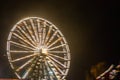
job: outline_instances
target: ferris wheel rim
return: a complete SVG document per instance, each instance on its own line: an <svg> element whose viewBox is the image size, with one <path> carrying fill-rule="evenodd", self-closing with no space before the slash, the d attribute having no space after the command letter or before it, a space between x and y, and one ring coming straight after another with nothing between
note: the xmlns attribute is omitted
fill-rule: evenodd
<svg viewBox="0 0 120 80"><path fill-rule="evenodd" d="M69 59L69 61L67 61L67 68L65 72L65 74L68 74L69 69L70 65L70 61L71 57L70 56L70 52L69 47L67 42L65 38L61 32L54 24L47 20L42 18L36 17L29 17L25 18L16 23L12 29L11 30L7 40L7 51L8 59L13 70L15 68L11 61L12 61L11 55L9 51L10 47L10 42L8 41L11 41L11 38L13 34L11 33L14 32L17 26L17 25L26 20L34 18L38 18L37 19L45 21L51 24L55 29L59 31L60 36L62 36L64 42L67 43L66 47L68 48L67 51L67 55L69 56L67 56ZM21 78L16 71L15 73L19 79L20 78ZM63 76L62 79L63 79L67 76ZM51 47L50 44L49 47ZM59 56L59 58L60 58L60 57Z"/></svg>

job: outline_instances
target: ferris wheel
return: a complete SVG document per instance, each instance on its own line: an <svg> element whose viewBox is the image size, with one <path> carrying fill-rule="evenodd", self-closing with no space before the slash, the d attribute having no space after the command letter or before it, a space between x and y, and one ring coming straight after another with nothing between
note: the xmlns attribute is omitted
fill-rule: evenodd
<svg viewBox="0 0 120 80"><path fill-rule="evenodd" d="M64 36L61 32L55 25L48 21L42 18L36 17L29 17L21 20L17 23L14 26L11 30L8 37L7 44L7 54L10 65L16 75L19 79L23 79L38 80L64 80L66 76L68 73L70 65L70 52L68 44Z"/></svg>

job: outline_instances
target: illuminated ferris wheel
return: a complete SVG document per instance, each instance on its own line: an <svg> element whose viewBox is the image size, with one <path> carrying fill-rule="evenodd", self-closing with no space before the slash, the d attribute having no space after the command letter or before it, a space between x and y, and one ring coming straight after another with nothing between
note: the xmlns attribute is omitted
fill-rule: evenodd
<svg viewBox="0 0 120 80"><path fill-rule="evenodd" d="M68 73L70 65L70 52L68 44L64 36L61 32L55 25L48 21L42 18L34 17L29 17L19 21L11 30L8 37L7 44L7 51L8 59L10 63L11 67L15 73L18 78L21 79L40 80L64 80L66 76Z"/></svg>

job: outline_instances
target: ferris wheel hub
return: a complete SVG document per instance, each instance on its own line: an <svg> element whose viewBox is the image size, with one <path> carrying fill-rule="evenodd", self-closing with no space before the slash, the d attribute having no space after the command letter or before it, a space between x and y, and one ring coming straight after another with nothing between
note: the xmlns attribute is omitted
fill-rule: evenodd
<svg viewBox="0 0 120 80"><path fill-rule="evenodd" d="M38 55L43 56L47 56L48 54L48 49L43 46L39 47L37 47L37 49L35 51Z"/></svg>
<svg viewBox="0 0 120 80"><path fill-rule="evenodd" d="M43 55L47 55L48 53L46 48L42 48L41 51Z"/></svg>

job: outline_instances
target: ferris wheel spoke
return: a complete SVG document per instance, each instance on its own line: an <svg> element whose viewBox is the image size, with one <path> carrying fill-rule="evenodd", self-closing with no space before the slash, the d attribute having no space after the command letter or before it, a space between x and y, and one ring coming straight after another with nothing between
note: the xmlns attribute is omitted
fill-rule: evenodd
<svg viewBox="0 0 120 80"><path fill-rule="evenodd" d="M46 75L48 79L49 80L50 80L49 71L49 70L46 64L46 60L44 64L45 67Z"/></svg>
<svg viewBox="0 0 120 80"><path fill-rule="evenodd" d="M44 76L44 78L47 79L48 77L48 73L45 65L45 61L43 64Z"/></svg>
<svg viewBox="0 0 120 80"><path fill-rule="evenodd" d="M26 43L35 48L35 46L33 45L25 39L18 35L19 34L13 33L13 35L14 35Z"/></svg>
<svg viewBox="0 0 120 80"><path fill-rule="evenodd" d="M42 40L41 44L43 45L44 44L44 40L46 32L46 22L43 21L41 24L42 24Z"/></svg>
<svg viewBox="0 0 120 80"><path fill-rule="evenodd" d="M44 78L45 77L45 73L44 70L45 72L44 67L45 67L43 62L41 62L41 64L39 66L39 76L40 80Z"/></svg>
<svg viewBox="0 0 120 80"><path fill-rule="evenodd" d="M20 35L19 36L28 42L30 42L28 43L32 45L35 46L35 44L32 40L32 44L27 37L23 35L19 30L18 32Z"/></svg>
<svg viewBox="0 0 120 80"><path fill-rule="evenodd" d="M24 79L29 75L32 70L31 66L28 70L27 68L27 70L22 77L22 79Z"/></svg>
<svg viewBox="0 0 120 80"><path fill-rule="evenodd" d="M37 32L38 30L38 34L39 44L40 42L40 38L41 40L40 36L41 30L40 21L41 20L37 19L37 30L38 28Z"/></svg>
<svg viewBox="0 0 120 80"><path fill-rule="evenodd" d="M52 63L59 72L63 75L65 75L65 74L54 62L53 60L52 62L52 60L48 58Z"/></svg>
<svg viewBox="0 0 120 80"><path fill-rule="evenodd" d="M45 61L45 65L47 69L48 77L51 79L49 80L53 80L53 79L50 73L51 71L50 67L48 65L47 61Z"/></svg>
<svg viewBox="0 0 120 80"><path fill-rule="evenodd" d="M24 68L26 66L30 64L35 58L33 58L29 60L25 63L16 69L17 72Z"/></svg>
<svg viewBox="0 0 120 80"><path fill-rule="evenodd" d="M55 78L56 79L57 79L57 75L55 71L55 69L53 69L51 63L50 65L50 61L47 61L48 66L51 72L49 72L50 75L53 74ZM52 75L52 77L53 77L53 76Z"/></svg>
<svg viewBox="0 0 120 80"><path fill-rule="evenodd" d="M60 65L64 68L66 68L66 66L59 61L54 58L50 56L49 57L49 58Z"/></svg>
<svg viewBox="0 0 120 80"><path fill-rule="evenodd" d="M35 43L36 41L36 40L30 27L28 27L27 23L24 21L23 20L24 25L25 25L27 30L34 41Z"/></svg>
<svg viewBox="0 0 120 80"><path fill-rule="evenodd" d="M29 35L29 34L24 31L19 25L18 28L25 36L30 42L31 40L31 43L35 45L35 43Z"/></svg>
<svg viewBox="0 0 120 80"><path fill-rule="evenodd" d="M41 66L42 74L42 79L44 75L44 67L43 62Z"/></svg>
<svg viewBox="0 0 120 80"><path fill-rule="evenodd" d="M42 33L39 33L39 47L42 43Z"/></svg>
<svg viewBox="0 0 120 80"><path fill-rule="evenodd" d="M48 32L45 39L45 45L48 40L50 36L50 34L52 30L52 24L49 28Z"/></svg>
<svg viewBox="0 0 120 80"><path fill-rule="evenodd" d="M33 67L34 67L36 62L38 61L36 60L35 60L28 69L27 69L22 77L22 79L23 79L27 78L30 73L33 69Z"/></svg>
<svg viewBox="0 0 120 80"><path fill-rule="evenodd" d="M11 50L8 52L15 53L34 53L36 51L19 51L15 50Z"/></svg>
<svg viewBox="0 0 120 80"><path fill-rule="evenodd" d="M21 60L32 57L38 54L33 54L31 55L30 55L19 58L16 59L11 61L12 62L20 61Z"/></svg>
<svg viewBox="0 0 120 80"><path fill-rule="evenodd" d="M63 53L68 53L65 51L49 51L48 49L48 53L60 53L58 54Z"/></svg>
<svg viewBox="0 0 120 80"><path fill-rule="evenodd" d="M29 49L34 50L34 48L21 44L13 41L8 41L11 43L15 45L20 46L24 48L28 48Z"/></svg>
<svg viewBox="0 0 120 80"><path fill-rule="evenodd" d="M36 38L37 43L39 41L38 38L37 30L35 26L34 27L33 19L30 19L30 20L32 27L33 30Z"/></svg>
<svg viewBox="0 0 120 80"><path fill-rule="evenodd" d="M39 57L37 56L35 57L35 61L34 61L35 66L33 66L34 69L33 69L33 73L39 72L40 69L39 69L39 67L42 64L39 62ZM38 69L38 70L37 69ZM37 71L36 71L37 70Z"/></svg>
<svg viewBox="0 0 120 80"><path fill-rule="evenodd" d="M43 44L42 43L42 33L43 27L42 29L40 25L38 25L38 33L39 41L39 45ZM39 22L39 24L40 24L40 23Z"/></svg>
<svg viewBox="0 0 120 80"><path fill-rule="evenodd" d="M62 60L66 60L64 61L69 60L62 57L52 54L49 53L49 56L55 57L61 59Z"/></svg>
<svg viewBox="0 0 120 80"><path fill-rule="evenodd" d="M25 45L26 46L32 48L32 50L35 50L37 48L33 45L30 45L30 44L21 40L19 40L19 44ZM28 50L28 49L23 47L23 48ZM16 47L17 47L17 46L16 45ZM19 45L19 47L20 47L20 46Z"/></svg>
<svg viewBox="0 0 120 80"><path fill-rule="evenodd" d="M44 78L44 66L42 61L41 64L41 73L42 71L41 76L42 74L41 78Z"/></svg>
<svg viewBox="0 0 120 80"><path fill-rule="evenodd" d="M51 50L59 48L64 46L68 44L62 44L57 46L49 48L47 49L50 50Z"/></svg>
<svg viewBox="0 0 120 80"><path fill-rule="evenodd" d="M43 46L44 45L46 33L46 29L44 25L43 30L43 34L42 37L43 35L42 41Z"/></svg>
<svg viewBox="0 0 120 80"><path fill-rule="evenodd" d="M15 34L19 34L19 36L20 36L27 41L28 41L27 38L20 31L16 30L18 33ZM14 33L15 33L15 32Z"/></svg>
<svg viewBox="0 0 120 80"><path fill-rule="evenodd" d="M57 34L58 32L58 30L56 30L50 38L48 42L45 44L48 46Z"/></svg>
<svg viewBox="0 0 120 80"><path fill-rule="evenodd" d="M55 63L58 67L62 69L67 69L65 68L58 63L53 60L52 59L48 57L49 59Z"/></svg>
<svg viewBox="0 0 120 80"><path fill-rule="evenodd" d="M59 37L59 38L49 45L48 44L48 48L49 48L58 42L62 40L62 37Z"/></svg>

